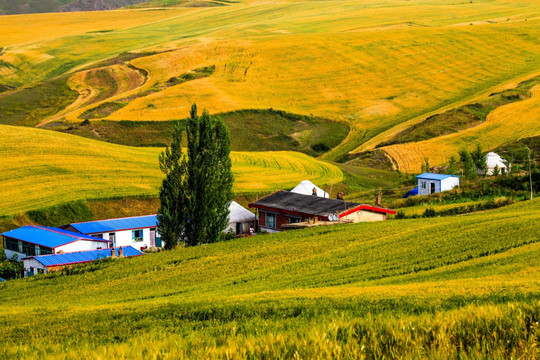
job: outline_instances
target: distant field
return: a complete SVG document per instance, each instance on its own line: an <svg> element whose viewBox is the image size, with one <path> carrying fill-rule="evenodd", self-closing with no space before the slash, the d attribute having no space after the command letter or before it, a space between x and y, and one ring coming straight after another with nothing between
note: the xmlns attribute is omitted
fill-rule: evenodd
<svg viewBox="0 0 540 360"><path fill-rule="evenodd" d="M540 330L537 322L540 318L540 228L536 225L540 214L540 201L534 200L487 212L457 217L391 221L328 227L246 238L112 262L88 268L78 275L39 277L0 284L0 319L4 332L0 340L0 357L7 358L177 358L338 358L396 358L480 359L539 358Z"/></svg>
<svg viewBox="0 0 540 360"><path fill-rule="evenodd" d="M131 98L130 103L105 117L111 120L169 120L179 118L194 101L214 113L245 109L274 108L305 115L312 115L349 122L353 130L345 142L324 157L334 159L356 148L379 133L414 117L471 97L504 82L538 71L540 58L540 6L536 1L524 0L455 3L451 0L411 2L386 0L381 3L357 1L277 2L245 2L205 8L169 8L157 11L142 9L72 14L32 15L24 19L32 22L34 31L26 31L19 16L1 17L0 33L10 34L3 41L1 81L4 86L20 86L68 73L79 91L92 91L92 83L86 90L75 72L99 61L129 51L168 50L172 51L131 60L132 64L148 72L148 80L140 87L126 87L117 91L103 89L101 103ZM165 88L161 87L165 81L204 66L216 66L212 75ZM81 102L62 116L77 123L81 114L98 104L89 105ZM43 30L52 23L58 24L50 31Z"/></svg>
<svg viewBox="0 0 540 360"><path fill-rule="evenodd" d="M159 148L138 148L122 146L50 131L1 125L0 134L3 140L0 144L0 157L2 161L2 176L0 180L0 215L7 215L70 201L85 199L115 197L144 194L156 195L162 178L158 165ZM340 182L343 177L342 171L336 166L314 159L307 155L293 152L232 152L232 156L235 179L234 190L239 193L248 192L255 192L267 193L273 190L291 188L303 179L309 179L321 185Z"/></svg>
<svg viewBox="0 0 540 360"><path fill-rule="evenodd" d="M540 135L540 84L531 89L532 97L528 99L503 106L498 108L488 115L486 121L472 128L455 133L423 141L405 144L393 145L381 148L389 154L397 163L400 170L407 172L419 171L424 158L428 158L431 164L443 164L447 162L450 155L457 156L458 151L462 148L472 149L478 144L485 149L494 149L504 144L516 141L522 138Z"/></svg>

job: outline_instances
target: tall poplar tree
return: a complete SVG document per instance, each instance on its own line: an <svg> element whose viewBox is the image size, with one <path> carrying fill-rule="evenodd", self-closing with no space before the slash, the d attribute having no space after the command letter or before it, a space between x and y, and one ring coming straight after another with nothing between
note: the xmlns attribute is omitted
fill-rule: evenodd
<svg viewBox="0 0 540 360"><path fill-rule="evenodd" d="M171 249L177 246L179 242L183 240L185 229L185 224L187 220L185 215L187 210L188 200L185 183L187 175L187 164L185 156L182 152L182 126L179 122L175 124L171 146L166 148L159 156L159 162L160 170L165 174L159 194L160 200L160 208L158 211L158 224L157 228L166 249Z"/></svg>
<svg viewBox="0 0 540 360"><path fill-rule="evenodd" d="M188 246L217 241L222 237L222 232L228 226L229 206L232 200L232 191L233 179L230 156L230 137L227 129L221 118L211 117L205 110L200 117L194 103L186 125L187 141L187 157L181 153L181 128L176 126L173 136L173 143L160 156L160 168L166 175L160 191L161 206L158 217L159 221L159 231L168 248L174 247L179 241L183 241Z"/></svg>
<svg viewBox="0 0 540 360"><path fill-rule="evenodd" d="M193 104L187 126L188 155L187 160L187 191L189 199L188 206L188 221L186 225L186 244L189 246L217 241L222 236L222 232L228 224L229 206L232 200L232 191L233 179L230 156L230 137L227 129L221 118L210 116L207 111L203 111L202 115L198 117L196 105Z"/></svg>

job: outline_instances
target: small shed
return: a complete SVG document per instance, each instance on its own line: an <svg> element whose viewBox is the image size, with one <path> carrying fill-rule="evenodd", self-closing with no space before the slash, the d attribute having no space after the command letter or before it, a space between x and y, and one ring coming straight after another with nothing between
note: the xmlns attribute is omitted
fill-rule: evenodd
<svg viewBox="0 0 540 360"><path fill-rule="evenodd" d="M24 275L26 277L56 271L60 271L66 267L96 261L111 257L115 258L139 256L143 254L140 251L128 245L127 247L85 251L57 254L46 255L26 257L23 260L25 272Z"/></svg>
<svg viewBox="0 0 540 360"><path fill-rule="evenodd" d="M307 180L303 180L294 188L289 192L306 195L313 195L313 189L317 190L316 191L317 196L325 198L329 198L329 194L327 192L313 184L311 181Z"/></svg>
<svg viewBox="0 0 540 360"><path fill-rule="evenodd" d="M238 204L237 202L233 201L229 207L229 225L226 230L227 232L231 231L236 233L237 235L242 234L249 234L251 229L256 229L256 216L252 212Z"/></svg>
<svg viewBox="0 0 540 360"><path fill-rule="evenodd" d="M497 154L493 152L490 152L486 154L485 159L486 160L487 168L486 175L493 175L493 173L496 166L499 170L499 174L504 174L508 172L508 168L506 164L501 157Z"/></svg>
<svg viewBox="0 0 540 360"><path fill-rule="evenodd" d="M457 186L459 186L460 182L460 177L455 175L451 175L430 173L424 173L417 176L418 191L418 195L428 195L441 192L450 190Z"/></svg>

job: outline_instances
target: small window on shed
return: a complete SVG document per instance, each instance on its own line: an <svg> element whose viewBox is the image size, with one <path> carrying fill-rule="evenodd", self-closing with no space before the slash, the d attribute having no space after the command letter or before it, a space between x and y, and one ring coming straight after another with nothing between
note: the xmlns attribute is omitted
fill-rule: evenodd
<svg viewBox="0 0 540 360"><path fill-rule="evenodd" d="M266 227L271 228L276 228L276 221L275 214L266 213Z"/></svg>
<svg viewBox="0 0 540 360"><path fill-rule="evenodd" d="M135 242L142 242L143 240L143 230L132 230L132 241Z"/></svg>
<svg viewBox="0 0 540 360"><path fill-rule="evenodd" d="M422 188L425 189L426 189L426 183L427 182L423 181L421 183Z"/></svg>

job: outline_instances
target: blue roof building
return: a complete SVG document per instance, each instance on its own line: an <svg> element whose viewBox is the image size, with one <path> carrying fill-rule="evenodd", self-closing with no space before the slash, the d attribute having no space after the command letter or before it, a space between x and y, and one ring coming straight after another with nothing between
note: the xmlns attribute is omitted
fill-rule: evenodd
<svg viewBox="0 0 540 360"><path fill-rule="evenodd" d="M450 190L459 185L460 181L460 177L455 175L440 174L432 173L424 173L416 176L417 180L418 188L418 195L428 195L441 192Z"/></svg>
<svg viewBox="0 0 540 360"><path fill-rule="evenodd" d="M130 246L126 247L94 250L68 253L33 256L24 258L25 276L32 276L41 273L45 273L54 269L55 270L61 270L63 267L86 263L113 257L117 258L124 257L130 257L144 255L140 251Z"/></svg>
<svg viewBox="0 0 540 360"><path fill-rule="evenodd" d="M150 247L162 247L162 242L157 229L158 222L157 215L149 215L145 216L141 216L101 220L69 224L62 226L62 228L76 232L109 240L113 247L122 246L132 246L141 250Z"/></svg>
<svg viewBox="0 0 540 360"><path fill-rule="evenodd" d="M29 225L23 227L2 233L4 248L8 257L11 258L16 254L18 259L29 256L48 254L52 254L60 252L67 252L81 250L90 250L108 247L108 241L83 234L63 229L41 226Z"/></svg>

